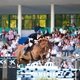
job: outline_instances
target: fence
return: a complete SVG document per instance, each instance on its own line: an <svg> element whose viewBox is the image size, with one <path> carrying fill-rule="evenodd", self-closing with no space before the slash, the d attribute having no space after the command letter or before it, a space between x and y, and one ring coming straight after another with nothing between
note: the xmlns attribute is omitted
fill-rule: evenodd
<svg viewBox="0 0 80 80"><path fill-rule="evenodd" d="M16 80L23 80L23 78L26 78L24 80L40 80L38 79L42 77L47 78L43 80L45 80L49 79L50 80L54 80L54 78L58 79L59 80L75 80L73 79L78 80L80 80L79 75L78 77L77 73L80 73L80 70L78 69L60 69L56 66L54 66L52 62L48 62L44 65L46 66L38 66L38 64L37 63L33 63L33 64L29 66L30 65L23 67L25 68L20 68L17 73L18 77L18 79Z"/></svg>
<svg viewBox="0 0 80 80"><path fill-rule="evenodd" d="M28 66L21 67L17 69L17 61L15 57L0 57L0 80L39 80L39 78L43 77L48 78L43 80L45 80L49 79L50 80L55 80L52 78L56 78L58 80L75 80L73 79L78 80L80 80L80 76L79 78L80 74L80 70L79 67L75 69L61 69L56 66L51 62L45 62L47 63L43 66L40 66L42 65L38 62L35 62L31 64L26 65ZM78 63L79 65L79 62Z"/></svg>
<svg viewBox="0 0 80 80"><path fill-rule="evenodd" d="M15 57L0 57L0 80L16 80L17 76L17 61Z"/></svg>

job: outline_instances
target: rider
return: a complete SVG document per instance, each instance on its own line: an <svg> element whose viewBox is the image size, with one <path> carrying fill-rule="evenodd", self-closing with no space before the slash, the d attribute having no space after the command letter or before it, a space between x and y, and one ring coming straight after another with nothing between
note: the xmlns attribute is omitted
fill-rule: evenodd
<svg viewBox="0 0 80 80"><path fill-rule="evenodd" d="M31 50L31 49L34 44L33 38L29 38L28 43L25 44L24 51L24 55L27 51Z"/></svg>

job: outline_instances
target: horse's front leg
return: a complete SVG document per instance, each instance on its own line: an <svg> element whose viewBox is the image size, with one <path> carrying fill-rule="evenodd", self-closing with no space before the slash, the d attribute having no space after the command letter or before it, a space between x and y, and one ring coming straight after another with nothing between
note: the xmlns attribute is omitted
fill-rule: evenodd
<svg viewBox="0 0 80 80"><path fill-rule="evenodd" d="M45 55L41 54L40 55L40 59L41 57L40 61L43 66L45 62L44 61L44 57L43 56Z"/></svg>
<svg viewBox="0 0 80 80"><path fill-rule="evenodd" d="M17 58L17 63L20 64L21 63L21 59L22 55L21 51L19 51L16 56Z"/></svg>

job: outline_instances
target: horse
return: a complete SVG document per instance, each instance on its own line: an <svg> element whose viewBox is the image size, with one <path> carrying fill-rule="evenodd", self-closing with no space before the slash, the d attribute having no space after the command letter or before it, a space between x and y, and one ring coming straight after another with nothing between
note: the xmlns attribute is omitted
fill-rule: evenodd
<svg viewBox="0 0 80 80"><path fill-rule="evenodd" d="M42 62L43 60L42 64L44 65L47 61L49 59L50 59L52 49L53 43L49 41L48 42L46 46L45 47L43 51L42 49L42 54L43 52L42 57Z"/></svg>
<svg viewBox="0 0 80 80"><path fill-rule="evenodd" d="M24 56L24 50L25 46L23 45L19 45L16 51L15 51L17 59L18 64L25 64L32 63L32 62L40 60L43 66L45 63L44 62L44 58L45 60L47 53L48 55L48 50L51 49L51 45L49 43L48 39L44 38L42 38L38 40L38 43L33 45L31 49L32 50L27 51Z"/></svg>

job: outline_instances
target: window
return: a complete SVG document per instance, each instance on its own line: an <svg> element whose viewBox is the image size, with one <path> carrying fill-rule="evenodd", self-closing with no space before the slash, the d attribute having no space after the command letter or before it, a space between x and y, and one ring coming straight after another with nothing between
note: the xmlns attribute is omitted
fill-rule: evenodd
<svg viewBox="0 0 80 80"><path fill-rule="evenodd" d="M40 19L39 22L41 27L46 27L46 23L47 15L40 15Z"/></svg>
<svg viewBox="0 0 80 80"><path fill-rule="evenodd" d="M46 27L46 20L40 20L40 26L42 27Z"/></svg>
<svg viewBox="0 0 80 80"><path fill-rule="evenodd" d="M62 19L62 26L65 27L66 27L68 23L70 26L71 22L71 19L69 14L63 14L62 17L63 21Z"/></svg>
<svg viewBox="0 0 80 80"><path fill-rule="evenodd" d="M55 26L57 27L61 27L62 25L62 15L60 14L61 15L56 14L55 17Z"/></svg>
<svg viewBox="0 0 80 80"><path fill-rule="evenodd" d="M23 15L22 18L23 16L22 21L22 29L32 29L32 15Z"/></svg>
<svg viewBox="0 0 80 80"><path fill-rule="evenodd" d="M32 27L32 20L25 20L24 23L24 29L31 29Z"/></svg>
<svg viewBox="0 0 80 80"><path fill-rule="evenodd" d="M76 16L75 23L77 27L80 27L80 14L77 14Z"/></svg>
<svg viewBox="0 0 80 80"><path fill-rule="evenodd" d="M50 17L48 18L48 15L47 14L24 14L22 15L22 29L32 29L33 28L33 26L40 25L42 27L50 26ZM17 14L10 14L10 15L0 15L0 26L1 28L3 27L3 28L11 28L13 29L18 27L17 25L18 25L18 17ZM49 20L48 20L49 19Z"/></svg>
<svg viewBox="0 0 80 80"><path fill-rule="evenodd" d="M2 15L2 27L4 28L8 28L9 26L9 24L8 15Z"/></svg>
<svg viewBox="0 0 80 80"><path fill-rule="evenodd" d="M47 23L46 19L47 21L47 15L45 14L26 14L28 15L23 15L22 25L22 29L32 29L34 26L39 25L42 27L46 27L46 21Z"/></svg>
<svg viewBox="0 0 80 80"><path fill-rule="evenodd" d="M71 15L69 14L56 14L55 17L55 26L59 28L62 27L66 27L68 23L70 26L71 22Z"/></svg>
<svg viewBox="0 0 80 80"><path fill-rule="evenodd" d="M16 28L16 20L10 20L10 28Z"/></svg>
<svg viewBox="0 0 80 80"><path fill-rule="evenodd" d="M17 27L17 15L10 15L10 28L14 28L13 29Z"/></svg>

